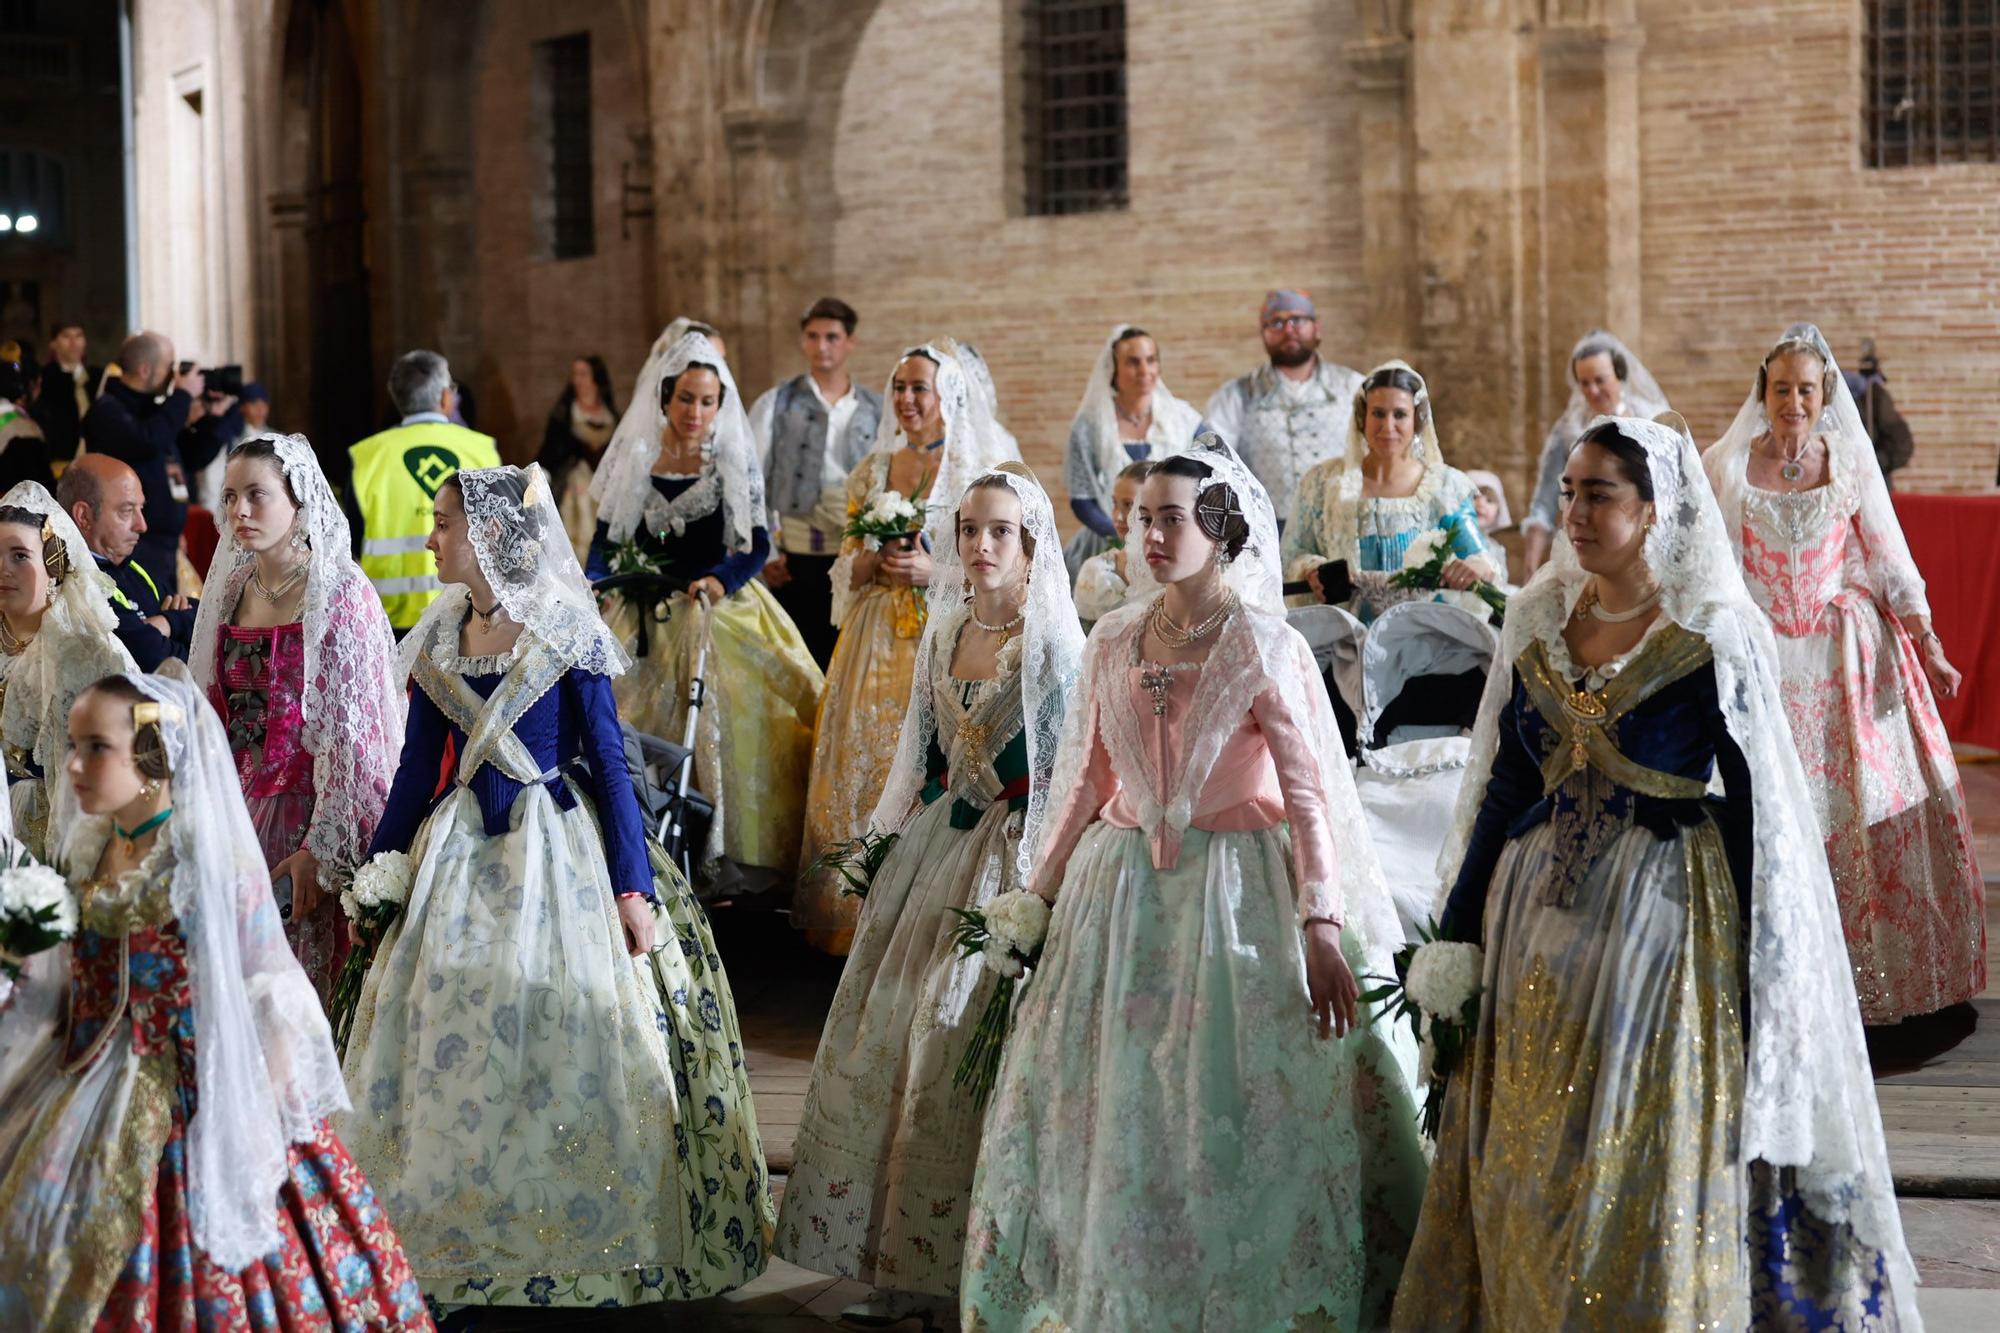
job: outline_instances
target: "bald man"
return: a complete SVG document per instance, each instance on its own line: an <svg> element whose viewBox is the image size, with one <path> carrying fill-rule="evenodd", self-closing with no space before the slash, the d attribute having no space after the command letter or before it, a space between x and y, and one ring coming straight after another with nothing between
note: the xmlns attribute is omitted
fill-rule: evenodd
<svg viewBox="0 0 2000 1333"><path fill-rule="evenodd" d="M135 550L167 597L177 591L177 556L187 508L187 475L205 466L225 442L212 430L183 431L203 417L204 378L198 369L177 375L173 343L159 333L141 332L126 340L117 354L121 376L109 382L82 422L86 450L123 461L136 472L144 492L146 528Z"/></svg>
<svg viewBox="0 0 2000 1333"><path fill-rule="evenodd" d="M147 531L143 487L132 467L105 454L84 452L64 472L56 491L57 502L75 521L100 568L117 586L112 602L119 621L115 632L144 671L155 671L168 657L186 660L197 607L185 597L162 592L154 575L132 555Z"/></svg>

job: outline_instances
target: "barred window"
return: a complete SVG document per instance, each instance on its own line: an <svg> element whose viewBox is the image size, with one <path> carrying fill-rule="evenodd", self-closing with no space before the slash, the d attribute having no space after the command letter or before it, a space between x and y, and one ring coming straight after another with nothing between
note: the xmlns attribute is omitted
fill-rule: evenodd
<svg viewBox="0 0 2000 1333"><path fill-rule="evenodd" d="M1023 30L1025 211L1032 215L1054 215L1123 209L1128 202L1125 7L1121 0L1025 0Z"/></svg>
<svg viewBox="0 0 2000 1333"><path fill-rule="evenodd" d="M549 208L546 232L548 252L556 259L587 257L594 253L591 72L590 35L586 32L537 43L536 60L540 109L548 129L547 151Z"/></svg>
<svg viewBox="0 0 2000 1333"><path fill-rule="evenodd" d="M1891 167L1967 162L2000 162L2000 0L1867 0L1865 160L1870 167Z"/></svg>

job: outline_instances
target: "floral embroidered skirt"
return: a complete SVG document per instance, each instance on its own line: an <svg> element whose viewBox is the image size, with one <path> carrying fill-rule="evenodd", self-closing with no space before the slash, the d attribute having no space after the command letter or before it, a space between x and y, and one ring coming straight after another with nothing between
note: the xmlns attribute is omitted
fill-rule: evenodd
<svg viewBox="0 0 2000 1333"><path fill-rule="evenodd" d="M809 865L830 845L862 835L889 776L910 694L922 621L907 614L908 591L873 585L860 591L846 614L829 668L817 722L800 864ZM844 881L830 870L800 880L793 902L792 923L807 932L814 945L834 954L848 953L861 901L843 893Z"/></svg>
<svg viewBox="0 0 2000 1333"><path fill-rule="evenodd" d="M1019 839L1004 801L988 809L971 830L951 827L952 800L946 795L924 807L909 821L875 876L817 1052L779 1220L778 1253L804 1268L861 1280L877 1287L955 1297L982 1116L970 1093L951 1082L997 980L979 959L960 959L949 938L961 921L949 909L973 907L1016 885L1011 861Z"/></svg>
<svg viewBox="0 0 2000 1333"><path fill-rule="evenodd" d="M775 1220L731 996L704 916L683 883L656 858L658 948L644 961L627 955L597 824L585 803L565 813L539 784L520 793L509 833L488 837L475 798L460 788L424 824L410 852L416 869L408 910L382 941L364 987L344 1071L356 1106L345 1135L404 1234L406 1253L426 1293L437 1302L592 1306L706 1297L748 1282L763 1269Z"/></svg>
<svg viewBox="0 0 2000 1333"><path fill-rule="evenodd" d="M960 1319L967 1330L1249 1333L1296 1328L1367 1329L1385 1324L1416 1218L1426 1172L1414 1099L1390 1031L1373 1022L1341 1039L1318 1040L1308 994L1287 835L1282 827L1249 833L1186 832L1176 868L1156 870L1143 834L1096 823L1085 833L1066 870L1041 966L1026 982L985 1129L970 1213ZM1347 955L1358 974L1362 958L1350 936Z"/></svg>
<svg viewBox="0 0 2000 1333"><path fill-rule="evenodd" d="M1496 867L1486 910L1484 998L1466 1066L1451 1082L1423 1211L1395 1311L1395 1328L1417 1332L1478 1329L1681 1330L1700 1328L1896 1328L1880 1256L1845 1229L1813 1218L1785 1172L1739 1162L1744 1065L1739 905L1718 832L1706 821L1668 842L1637 826L1617 834L1567 904L1550 900L1556 830L1545 822L1508 844Z"/></svg>
<svg viewBox="0 0 2000 1333"><path fill-rule="evenodd" d="M285 921L286 937L323 1004L330 998L331 990L348 953L347 923L337 895L323 878L323 897L315 911L305 917L295 914ZM302 847L315 805L312 791L285 791L245 799L267 866L272 868ZM330 873L331 867L322 867L323 876Z"/></svg>

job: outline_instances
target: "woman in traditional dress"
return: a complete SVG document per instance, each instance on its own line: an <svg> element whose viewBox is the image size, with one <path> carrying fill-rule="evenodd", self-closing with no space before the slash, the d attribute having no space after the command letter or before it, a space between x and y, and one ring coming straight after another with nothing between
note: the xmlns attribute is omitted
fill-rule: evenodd
<svg viewBox="0 0 2000 1333"><path fill-rule="evenodd" d="M1931 624L1923 579L1913 562L1853 398L1818 329L1805 324L1789 330L1760 365L1753 390L1728 432L1703 458L1750 591L1775 629L1783 699L1831 864L1864 1023L1887 1024L1969 1000L1986 984L1985 893L1963 790L1934 696L1953 697L1962 684Z"/></svg>
<svg viewBox="0 0 2000 1333"><path fill-rule="evenodd" d="M366 853L401 752L406 704L391 630L379 598L353 558L349 526L307 439L294 435L257 437L234 446L225 469L218 513L222 531L191 641L190 668L226 727L244 796L276 889L287 937L323 1001L328 997L349 948L338 893Z"/></svg>
<svg viewBox="0 0 2000 1333"><path fill-rule="evenodd" d="M1128 543L1130 515L1140 486L1152 463L1137 461L1126 464L1117 474L1110 489L1110 512L1115 542L1085 559L1075 575L1074 597L1077 611L1086 629L1132 597L1135 583L1146 573L1143 560L1133 558Z"/></svg>
<svg viewBox="0 0 2000 1333"><path fill-rule="evenodd" d="M0 496L0 749L4 749L14 834L27 854L46 863L61 846L68 828L48 781L63 757L67 711L84 688L105 675L137 668L115 634L116 618L109 600L112 584L99 570L75 523L40 484L24 481Z"/></svg>
<svg viewBox="0 0 2000 1333"><path fill-rule="evenodd" d="M704 647L707 696L698 714L694 782L714 803L709 840L696 859L711 882L723 875L725 858L753 891L796 873L816 710L824 679L796 627L757 574L769 556L768 513L757 452L740 397L725 360L705 335L691 331L643 369L634 400L599 476L600 517L588 572L599 579L611 573L618 547L633 550L639 563L687 586L673 597L664 633L649 625L647 652L614 687L624 715L639 730L679 741L685 730L687 686ZM619 622L636 652L637 615L651 615L653 598L641 609L628 607Z"/></svg>
<svg viewBox="0 0 2000 1333"><path fill-rule="evenodd" d="M1158 462L1142 487L1135 530L1163 593L1108 615L1092 632L1051 789L1057 794L1028 886L1055 901L1043 956L1025 984L983 1136L967 1234L961 1318L969 1329L1278 1330L1319 1319L1341 1329L1385 1322L1422 1191L1424 1165L1410 1085L1416 1052L1408 1034L1358 1004L1357 976L1388 972L1401 929L1373 857L1324 687L1307 642L1283 620L1274 517L1260 484L1211 433L1186 454Z"/></svg>
<svg viewBox="0 0 2000 1333"><path fill-rule="evenodd" d="M874 450L850 473L846 505L851 520L892 492L916 508L910 536L869 543L858 537L845 538L832 572L834 622L841 628L818 715L801 862L810 867L828 847L862 836L887 779L901 719L909 703L916 651L924 627L926 590L933 574L933 550L950 539L947 496L955 498L973 477L1010 457L982 405L974 402L954 343L946 339L908 349L897 362L884 396L888 405ZM801 877L791 917L815 947L843 956L850 948L861 901L843 892L844 880L828 867Z"/></svg>
<svg viewBox="0 0 2000 1333"><path fill-rule="evenodd" d="M0 1020L0 1310L0 1325L10 1329L427 1330L432 1324L388 1217L326 1120L348 1104L327 1022L309 981L288 948L221 725L194 685L162 676L111 676L81 693L69 712L66 774L81 812L63 858L81 924L70 943L34 960L58 959Z"/></svg>
<svg viewBox="0 0 2000 1333"><path fill-rule="evenodd" d="M961 1252L981 1119L979 1105L952 1080L991 995L994 975L977 959L961 959L952 944L957 909L976 908L1023 883L1047 801L1062 718L1076 682L1084 640L1069 596L1052 502L1023 466L1009 463L974 480L958 504L954 543L939 548L913 693L894 764L871 828L898 838L875 874L816 1058L779 1223L779 1253L804 1267L866 1281L879 1290L866 1316L955 1315Z"/></svg>
<svg viewBox="0 0 2000 1333"><path fill-rule="evenodd" d="M619 420L609 372L601 356L591 354L573 359L566 384L546 420L541 449L536 461L547 472L558 495L558 507L579 562L586 560L596 531L597 505L592 493L595 474Z"/></svg>
<svg viewBox="0 0 2000 1333"><path fill-rule="evenodd" d="M1464 1062L1449 1078L1432 1174L1395 1315L1400 1330L1892 1328L1915 1326L1917 1312L1832 885L1785 720L1769 624L1746 592L1691 442L1669 426L1621 417L1588 429L1564 472L1565 529L1549 564L1511 603L1441 870L1451 888L1441 924L1445 938L1484 945L1482 991Z"/></svg>
<svg viewBox="0 0 2000 1333"><path fill-rule="evenodd" d="M628 660L597 613L539 468L461 471L438 492L431 546L447 588L401 646L414 683L405 751L373 851L407 851L412 876L405 907L379 943L360 996L345 1072L360 1106L348 1137L403 1230L412 1265L427 1294L442 1304L622 1305L708 1296L752 1280L763 1268L775 1222L730 993L704 917L685 885L643 837L609 685Z"/></svg>
<svg viewBox="0 0 2000 1333"><path fill-rule="evenodd" d="M1154 337L1135 325L1123 323L1115 326L1094 364L1082 401L1072 421L1066 451L1065 480L1071 511L1084 526L1067 543L1064 556L1072 580L1078 579L1084 562L1107 548L1112 538L1124 539L1111 511L1117 480L1129 465L1185 451L1201 423L1200 412L1168 391L1162 378L1160 353Z"/></svg>
<svg viewBox="0 0 2000 1333"><path fill-rule="evenodd" d="M1346 605L1365 623L1389 605L1425 595L1391 588L1389 578L1401 569L1408 546L1420 533L1453 524L1452 557L1441 574L1447 590L1463 590L1500 577L1474 513L1475 488L1466 474L1443 463L1427 386L1416 372L1398 360L1374 369L1356 392L1345 455L1317 463L1301 478L1283 538L1283 561L1288 579L1308 582L1315 599ZM1483 613L1484 604L1472 599L1465 604Z"/></svg>

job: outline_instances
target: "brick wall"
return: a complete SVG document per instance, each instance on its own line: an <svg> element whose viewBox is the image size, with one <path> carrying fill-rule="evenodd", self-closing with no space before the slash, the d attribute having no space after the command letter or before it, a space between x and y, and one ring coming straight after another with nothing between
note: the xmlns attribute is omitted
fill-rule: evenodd
<svg viewBox="0 0 2000 1333"><path fill-rule="evenodd" d="M1724 431L1750 388L1757 361L1788 322L1810 318L1824 329L1837 357L1851 366L1864 336L1874 338L1894 395L1917 440L1915 459L1898 484L1913 490L1979 490L1993 485L2000 430L2000 166L1959 166L1873 170L1861 168L1862 6L1847 0L1787 0L1747 7L1724 0L1645 0L1641 100L1644 324L1640 352L1705 444Z"/></svg>

